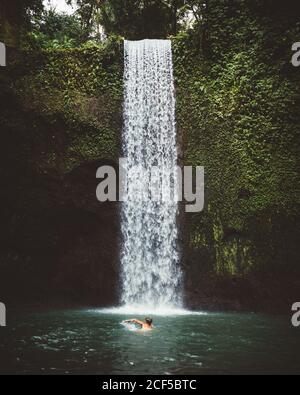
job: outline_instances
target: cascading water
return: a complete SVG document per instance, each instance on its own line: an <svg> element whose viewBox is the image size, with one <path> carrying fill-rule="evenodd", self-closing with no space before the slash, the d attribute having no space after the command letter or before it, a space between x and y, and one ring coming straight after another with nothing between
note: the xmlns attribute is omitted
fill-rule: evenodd
<svg viewBox="0 0 300 395"><path fill-rule="evenodd" d="M181 293L180 289L181 275L177 245L177 222L178 204L175 199L169 199L172 186L168 171L174 170L177 164L174 87L171 44L170 40L144 40L142 41L125 41L125 62L124 81L125 85L124 108L123 154L127 161L127 186L131 193L128 199L122 205L122 224L123 246L121 258L122 280L122 304L128 307L139 308L143 310L167 309L181 307ZM158 170L156 182L162 187L161 197L157 201L137 200L136 196L151 196L150 172L155 166ZM173 188L177 181L175 172L173 178Z"/></svg>

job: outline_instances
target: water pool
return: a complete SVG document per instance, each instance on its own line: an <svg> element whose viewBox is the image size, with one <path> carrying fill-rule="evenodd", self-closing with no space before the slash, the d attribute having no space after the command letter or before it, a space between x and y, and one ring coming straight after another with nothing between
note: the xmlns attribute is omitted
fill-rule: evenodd
<svg viewBox="0 0 300 395"><path fill-rule="evenodd" d="M127 330L119 323L130 316L123 314L113 314L93 309L81 309L18 314L8 317L8 327L1 328L0 359L0 373L41 374L222 374L241 374L264 373L271 374L300 373L300 328L292 328L289 317L233 313L210 313L199 315L189 315L153 316L155 327L154 331L142 333Z"/></svg>

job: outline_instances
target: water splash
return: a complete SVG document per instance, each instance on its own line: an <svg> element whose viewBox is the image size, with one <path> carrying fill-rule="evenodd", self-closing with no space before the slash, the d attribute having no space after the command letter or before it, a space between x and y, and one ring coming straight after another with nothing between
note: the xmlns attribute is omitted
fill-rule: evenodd
<svg viewBox="0 0 300 395"><path fill-rule="evenodd" d="M188 310L174 306L166 307L149 307L149 304L143 305L138 306L133 304L128 306L127 305L119 307L103 308L93 309L89 310L89 312L102 314L106 314L119 315L123 317L133 316L140 316L142 320L146 315L155 316L164 316L162 317L171 316L188 316L193 315L204 316L210 314L203 311L194 311Z"/></svg>
<svg viewBox="0 0 300 395"><path fill-rule="evenodd" d="M182 304L181 285L181 274L177 244L178 231L177 222L178 205L175 199L170 199L170 180L168 170L174 170L177 164L174 87L171 44L170 40L144 40L142 41L125 41L125 59L124 84L125 82L123 148L124 156L127 160L127 171L140 166L143 170L139 177L133 176L128 176L128 188L141 196L149 196L151 192L149 173L154 166L161 170L158 176L158 184L163 186L160 199L156 201L139 201L129 198L122 206L122 225L123 245L121 258L122 278L122 291L121 302L132 310L142 308L148 310L180 308ZM173 186L177 184L176 173L173 180Z"/></svg>

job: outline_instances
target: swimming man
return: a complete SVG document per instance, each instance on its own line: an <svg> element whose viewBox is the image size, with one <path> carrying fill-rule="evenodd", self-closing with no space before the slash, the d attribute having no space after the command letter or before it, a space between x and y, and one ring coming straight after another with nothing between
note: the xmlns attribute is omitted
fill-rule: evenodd
<svg viewBox="0 0 300 395"><path fill-rule="evenodd" d="M134 323L140 325L142 330L151 330L153 329L153 325L152 324L153 320L151 318L147 317L145 318L145 322L137 319L133 319L125 320L124 323Z"/></svg>

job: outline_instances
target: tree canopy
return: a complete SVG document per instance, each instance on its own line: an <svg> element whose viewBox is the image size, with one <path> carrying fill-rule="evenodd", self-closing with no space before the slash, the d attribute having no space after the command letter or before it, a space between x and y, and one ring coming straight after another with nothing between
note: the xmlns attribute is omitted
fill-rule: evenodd
<svg viewBox="0 0 300 395"><path fill-rule="evenodd" d="M87 30L101 24L107 34L117 34L130 39L155 38L164 38L170 35L176 35L185 22L185 17L188 13L194 18L199 18L199 11L204 6L204 2L200 0L103 0L75 0L79 14ZM68 5L75 1L67 0Z"/></svg>
<svg viewBox="0 0 300 395"><path fill-rule="evenodd" d="M61 13L53 9L44 9L42 0L2 0L0 6L0 38L5 36L4 32L11 31L16 39L22 30L29 32L30 42L35 42L43 47L47 46L52 47L60 46L64 47L77 46L90 40L102 41L105 36L114 35L119 35L128 39L159 38L165 38L189 27L191 21L195 22L195 27L203 22L203 12L208 1L200 0L80 0L64 0L67 4L75 6L73 15Z"/></svg>

